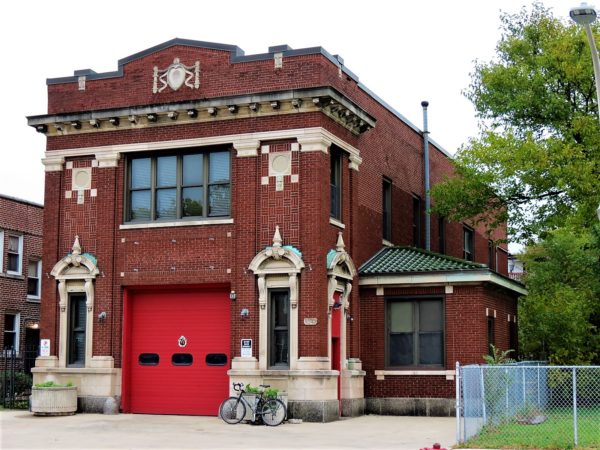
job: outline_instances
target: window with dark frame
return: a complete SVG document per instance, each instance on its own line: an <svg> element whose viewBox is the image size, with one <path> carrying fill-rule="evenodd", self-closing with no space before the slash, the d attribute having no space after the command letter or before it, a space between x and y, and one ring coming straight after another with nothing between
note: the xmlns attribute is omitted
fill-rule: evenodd
<svg viewBox="0 0 600 450"><path fill-rule="evenodd" d="M18 353L18 344L19 322L19 314L4 314L4 331L3 335L4 341L4 350L8 350L13 349Z"/></svg>
<svg viewBox="0 0 600 450"><path fill-rule="evenodd" d="M413 230L413 246L419 248L421 247L421 199L417 196L413 196L413 204L412 208L413 218L412 226Z"/></svg>
<svg viewBox="0 0 600 450"><path fill-rule="evenodd" d="M493 270L495 270L496 269L495 264L495 246L493 241L492 240L488 240L488 267Z"/></svg>
<svg viewBox="0 0 600 450"><path fill-rule="evenodd" d="M285 290L274 290L270 291L269 324L269 367L273 369L285 369L289 368L289 342L290 338L289 333L289 312L290 308L289 291Z"/></svg>
<svg viewBox="0 0 600 450"><path fill-rule="evenodd" d="M509 321L509 349L514 351L510 354L512 358L516 359L518 355L518 332L517 323L514 321Z"/></svg>
<svg viewBox="0 0 600 450"><path fill-rule="evenodd" d="M493 356L493 350L492 346L495 346L495 318L492 316L488 316L487 319L487 334L488 348L488 352L490 356Z"/></svg>
<svg viewBox="0 0 600 450"><path fill-rule="evenodd" d="M463 231L464 238L463 239L463 259L470 261L474 261L473 238L473 230L464 226Z"/></svg>
<svg viewBox="0 0 600 450"><path fill-rule="evenodd" d="M39 298L40 296L40 285L41 265L41 261L29 261L28 265L27 292L28 297Z"/></svg>
<svg viewBox="0 0 600 450"><path fill-rule="evenodd" d="M7 271L13 273L17 274L21 274L21 263L22 241L22 236L18 235L8 235L8 245L7 254L8 258Z"/></svg>
<svg viewBox="0 0 600 450"><path fill-rule="evenodd" d="M69 366L80 367L85 366L85 354L86 324L87 315L86 306L86 295L83 293L72 293L69 298L68 348L68 359L67 363Z"/></svg>
<svg viewBox="0 0 600 450"><path fill-rule="evenodd" d="M333 218L341 221L341 204L342 200L341 197L342 181L341 176L342 162L341 153L332 149L330 152L330 216Z"/></svg>
<svg viewBox="0 0 600 450"><path fill-rule="evenodd" d="M194 152L133 158L129 161L127 222L167 221L195 218L228 217L230 213L230 152L226 150L198 151Z"/></svg>
<svg viewBox="0 0 600 450"><path fill-rule="evenodd" d="M438 235L439 241L438 245L439 249L439 253L444 254L446 253L446 230L445 221L443 217L439 217L438 220Z"/></svg>
<svg viewBox="0 0 600 450"><path fill-rule="evenodd" d="M384 240L390 241L392 240L391 231L391 197L392 181L386 178L383 178L382 185L382 211L383 215L382 220L382 235Z"/></svg>
<svg viewBox="0 0 600 450"><path fill-rule="evenodd" d="M387 367L416 366L442 367L444 363L444 326L443 299L388 299L386 311L387 335L386 362Z"/></svg>

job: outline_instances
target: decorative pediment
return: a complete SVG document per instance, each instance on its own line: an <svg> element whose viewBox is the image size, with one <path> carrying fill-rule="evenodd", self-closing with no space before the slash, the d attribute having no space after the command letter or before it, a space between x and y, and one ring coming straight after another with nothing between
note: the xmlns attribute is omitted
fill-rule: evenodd
<svg viewBox="0 0 600 450"><path fill-rule="evenodd" d="M50 274L59 280L72 279L94 279L99 273L97 266L97 260L92 254L86 253L81 253L81 247L79 241L79 236L75 236L74 244L70 253L55 264Z"/></svg>
<svg viewBox="0 0 600 450"><path fill-rule="evenodd" d="M301 252L293 246L284 246L278 226L276 226L273 241L273 245L267 247L256 255L251 262L249 266L249 270L253 271L255 275L268 274L299 273L305 266L303 261Z"/></svg>
<svg viewBox="0 0 600 450"><path fill-rule="evenodd" d="M356 267L351 257L345 250L345 244L342 236L342 232L339 232L335 250L330 250L327 256L328 282L328 307L330 312L335 304L335 291L342 291L340 301L346 310L350 307L348 299L352 289L352 281L357 272Z"/></svg>

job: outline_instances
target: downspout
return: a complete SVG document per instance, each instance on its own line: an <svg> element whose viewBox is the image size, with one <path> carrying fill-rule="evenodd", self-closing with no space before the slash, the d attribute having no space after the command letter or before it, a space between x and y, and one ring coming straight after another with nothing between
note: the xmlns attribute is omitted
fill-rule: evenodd
<svg viewBox="0 0 600 450"><path fill-rule="evenodd" d="M422 101L421 105L423 108L423 134L424 156L424 180L425 202L425 247L428 252L431 248L430 229L430 175L429 152L429 136L427 116L427 108L429 104L428 101Z"/></svg>

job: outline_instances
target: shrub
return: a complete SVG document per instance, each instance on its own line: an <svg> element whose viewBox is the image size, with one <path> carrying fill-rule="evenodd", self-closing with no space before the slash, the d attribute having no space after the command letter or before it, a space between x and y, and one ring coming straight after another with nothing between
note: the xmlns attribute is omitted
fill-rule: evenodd
<svg viewBox="0 0 600 450"><path fill-rule="evenodd" d="M14 376L15 392L17 396L27 393L31 390L32 382L32 378L29 374L22 372L15 372ZM6 372L0 372L0 383L1 391L4 392L4 383L6 383L8 387L10 383L10 374Z"/></svg>

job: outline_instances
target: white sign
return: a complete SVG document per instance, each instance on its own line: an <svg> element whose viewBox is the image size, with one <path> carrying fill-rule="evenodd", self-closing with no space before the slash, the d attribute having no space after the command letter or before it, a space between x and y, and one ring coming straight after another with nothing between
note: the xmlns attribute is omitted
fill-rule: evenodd
<svg viewBox="0 0 600 450"><path fill-rule="evenodd" d="M40 356L50 356L50 339L41 339L40 344Z"/></svg>
<svg viewBox="0 0 600 450"><path fill-rule="evenodd" d="M241 357L252 357L252 339L242 339L241 342Z"/></svg>

